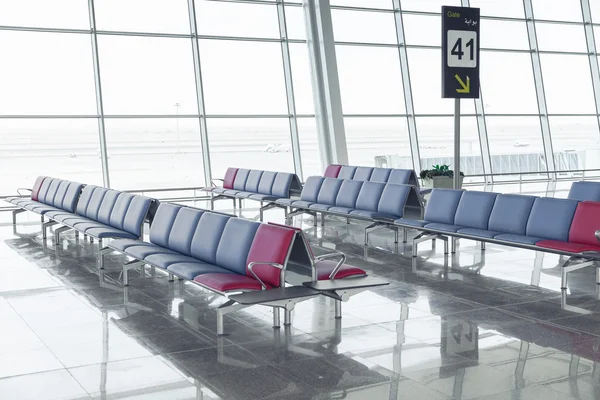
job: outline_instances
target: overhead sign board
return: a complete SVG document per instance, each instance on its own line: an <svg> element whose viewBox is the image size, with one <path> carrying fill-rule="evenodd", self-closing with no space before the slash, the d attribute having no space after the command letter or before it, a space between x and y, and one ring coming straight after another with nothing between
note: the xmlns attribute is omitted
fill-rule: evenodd
<svg viewBox="0 0 600 400"><path fill-rule="evenodd" d="M479 98L479 66L480 40L480 8L442 6L442 98Z"/></svg>

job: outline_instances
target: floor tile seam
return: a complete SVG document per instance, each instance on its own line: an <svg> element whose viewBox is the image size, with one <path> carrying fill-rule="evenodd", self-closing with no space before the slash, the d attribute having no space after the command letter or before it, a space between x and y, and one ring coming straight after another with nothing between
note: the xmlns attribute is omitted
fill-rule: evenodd
<svg viewBox="0 0 600 400"><path fill-rule="evenodd" d="M7 379L21 377L30 375L34 375L43 373L50 372L65 370L67 369L67 368L63 366L58 368L53 368L40 371L19 374L0 377L0 381Z"/></svg>

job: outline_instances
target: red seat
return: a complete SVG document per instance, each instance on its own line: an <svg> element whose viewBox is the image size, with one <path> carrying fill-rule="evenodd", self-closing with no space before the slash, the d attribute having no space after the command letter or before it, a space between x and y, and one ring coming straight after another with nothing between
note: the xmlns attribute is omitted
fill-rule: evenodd
<svg viewBox="0 0 600 400"><path fill-rule="evenodd" d="M264 283L274 287L281 287L281 270L273 266L265 264L260 264L260 262L273 263L284 265L289 255L292 244L296 235L296 231L286 226L282 226L261 224L256 232L246 263L247 266L254 262L258 263L253 266L252 272L247 268L246 275L253 278L255 273Z"/></svg>
<svg viewBox="0 0 600 400"><path fill-rule="evenodd" d="M338 263L334 261L324 260L322 261L317 261L316 265L318 280L329 280L330 275ZM350 265L344 264L338 271L333 279L342 279L354 276L362 276L367 275L365 271L359 268Z"/></svg>
<svg viewBox="0 0 600 400"><path fill-rule="evenodd" d="M233 189L233 185L238 171L238 168L228 168L224 177L223 182L223 188L228 189Z"/></svg>
<svg viewBox="0 0 600 400"><path fill-rule="evenodd" d="M330 164L326 169L323 176L327 178L337 178L341 169L342 166L337 164Z"/></svg>
<svg viewBox="0 0 600 400"><path fill-rule="evenodd" d="M39 176L36 180L32 189L31 195L31 199L35 201L38 201L38 195L42 185L46 177L44 176Z"/></svg>
<svg viewBox="0 0 600 400"><path fill-rule="evenodd" d="M212 289L222 292L245 290L262 290L261 284L255 279L247 276L235 274L211 273L203 274L195 277L194 281ZM273 288L267 284L267 289Z"/></svg>
<svg viewBox="0 0 600 400"><path fill-rule="evenodd" d="M579 253L591 251L596 251L600 252L600 246L587 244L576 243L559 241L551 240L546 240L535 243L537 247L538 246L550 249L571 253Z"/></svg>

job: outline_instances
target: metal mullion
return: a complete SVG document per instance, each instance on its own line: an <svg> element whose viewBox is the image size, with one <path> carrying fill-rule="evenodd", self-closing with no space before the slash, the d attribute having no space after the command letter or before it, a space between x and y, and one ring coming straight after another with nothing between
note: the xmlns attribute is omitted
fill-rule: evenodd
<svg viewBox="0 0 600 400"><path fill-rule="evenodd" d="M592 24L591 9L589 0L581 0L582 11L588 51L588 55L595 99L596 111L596 119L600 128L600 68L596 51L594 31Z"/></svg>
<svg viewBox="0 0 600 400"><path fill-rule="evenodd" d="M86 29L79 29L57 28L40 28L36 27L14 26L6 26L2 25L4 26L0 26L0 30L5 31L22 31L29 32L52 33L63 33L84 34L90 34L92 30Z"/></svg>
<svg viewBox="0 0 600 400"><path fill-rule="evenodd" d="M303 171L302 167L299 134L296 113L291 62L289 47L287 40L287 28L283 1L278 0L277 4L278 18L281 41L281 46L284 74L286 89L287 104L289 116L290 135L292 147L292 151L295 171L301 181L304 181L303 176Z"/></svg>
<svg viewBox="0 0 600 400"><path fill-rule="evenodd" d="M197 37L197 23L195 9L195 0L188 0L188 9L190 22L191 40L193 57L195 80L200 129L200 134L205 182L208 186L212 180L212 172L210 158L210 150L204 98L199 45Z"/></svg>
<svg viewBox="0 0 600 400"><path fill-rule="evenodd" d="M190 38L190 34L178 34L170 33L148 32L123 31L103 30L99 30L95 33L102 36L125 36L148 37L176 38Z"/></svg>
<svg viewBox="0 0 600 400"><path fill-rule="evenodd" d="M96 32L96 24L94 0L88 0L88 8L90 21L92 50L95 86L97 111L98 115L98 126L101 158L103 178L103 183L105 187L110 188L110 178L108 160L105 125L101 80L99 61L98 42Z"/></svg>
<svg viewBox="0 0 600 400"><path fill-rule="evenodd" d="M403 88L408 127L409 139L413 164L413 168L417 171L421 171L421 162L418 138L411 83L407 51L405 44L405 39L402 14L400 0L393 0L393 3L399 58L403 83Z"/></svg>
<svg viewBox="0 0 600 400"><path fill-rule="evenodd" d="M485 175L484 181L488 183L487 174L489 174L490 179L489 183L493 183L491 155L489 142L489 138L487 132L487 127L485 117L485 110L483 100L482 90L480 85L478 98L474 99L477 122L483 169L484 177ZM470 7L470 0L462 0L462 7Z"/></svg>
<svg viewBox="0 0 600 400"><path fill-rule="evenodd" d="M545 156L546 160L546 168L548 175L552 180L556 180L556 175L554 171L556 171L553 148L551 138L551 132L550 128L544 87L541 66L541 62L538 47L533 11L532 0L524 0L524 5L528 36L531 53L532 65L539 112L540 116L541 130Z"/></svg>

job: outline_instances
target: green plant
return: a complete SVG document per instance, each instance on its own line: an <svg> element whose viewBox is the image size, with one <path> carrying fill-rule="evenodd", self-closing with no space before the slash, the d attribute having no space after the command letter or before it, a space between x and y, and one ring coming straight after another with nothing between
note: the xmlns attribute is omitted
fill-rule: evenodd
<svg viewBox="0 0 600 400"><path fill-rule="evenodd" d="M421 179L431 179L434 177L442 176L453 177L454 171L450 169L449 165L444 164L442 165L433 165L431 169L427 170L421 170L420 175ZM460 172L460 176L464 176L464 172Z"/></svg>

